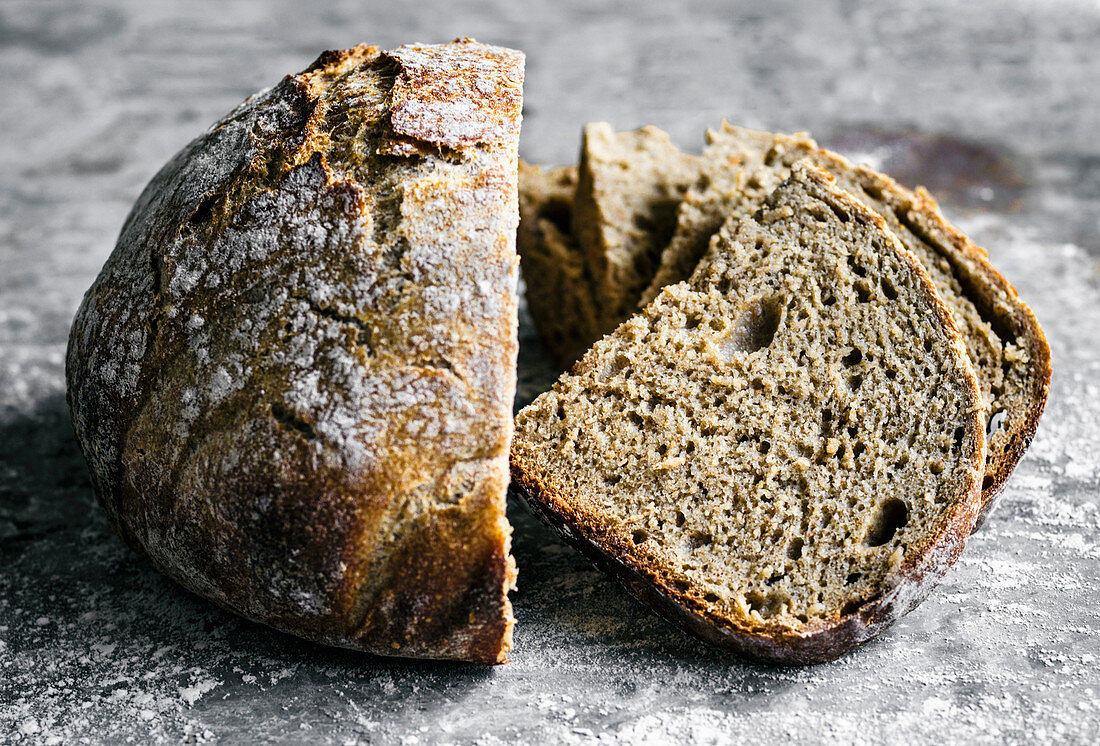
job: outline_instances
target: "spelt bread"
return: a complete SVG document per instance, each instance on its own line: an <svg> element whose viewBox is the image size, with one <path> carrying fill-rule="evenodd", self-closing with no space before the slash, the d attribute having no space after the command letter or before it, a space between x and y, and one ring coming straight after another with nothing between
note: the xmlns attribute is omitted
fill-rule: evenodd
<svg viewBox="0 0 1100 746"><path fill-rule="evenodd" d="M513 481L536 513L626 582L639 597L702 638L763 662L802 664L830 660L876 635L917 604L959 554L979 511L984 447L980 395L958 331L925 272L873 212L834 186L832 176L808 166L796 168L753 219L731 220L688 282L667 286L651 304L598 343L548 391L518 414L511 458Z"/></svg>
<svg viewBox="0 0 1100 746"><path fill-rule="evenodd" d="M161 170L139 198L103 271L89 290L73 324L67 359L68 393L73 422L104 510L124 539L177 582L243 616L319 642L389 655L503 662L511 645L512 614L507 594L516 577L504 509L517 345L516 292L517 158L523 54L466 40L444 45L409 45L387 52L368 46L323 54L310 68L249 99L188 146Z"/></svg>
<svg viewBox="0 0 1100 746"><path fill-rule="evenodd" d="M520 169L521 225L518 246L533 317L540 336L557 362L567 368L595 341L633 314L639 297L656 271L660 255L675 229L675 208L698 173L697 157L678 152L666 133L652 126L616 134L607 123L591 123L584 130L579 167L544 171L530 166Z"/></svg>
<svg viewBox="0 0 1100 746"><path fill-rule="evenodd" d="M980 524L1033 437L1047 397L1051 374L1049 345L1033 313L1018 297L1014 288L990 265L986 253L946 221L932 197L921 187L913 192L867 167L854 165L840 155L823 149L805 135L786 135L748 130L724 123L720 130L708 132L708 144L701 159L702 175L678 207L676 232L661 258L661 265L641 301L649 302L664 286L688 278L714 234L729 215L750 216L763 204L765 196L789 174L792 165L803 158L836 176L837 185L881 216L888 227L924 266L959 327L977 376L986 412L988 450Z"/></svg>

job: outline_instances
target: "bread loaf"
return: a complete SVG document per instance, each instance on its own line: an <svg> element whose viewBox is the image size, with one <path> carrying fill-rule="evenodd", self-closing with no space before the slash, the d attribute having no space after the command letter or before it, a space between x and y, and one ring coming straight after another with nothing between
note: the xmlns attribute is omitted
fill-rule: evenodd
<svg viewBox="0 0 1100 746"><path fill-rule="evenodd" d="M194 141L160 171L139 198L103 271L89 290L73 324L67 358L68 395L74 425L103 508L123 538L178 583L244 616L318 642L391 655L502 662L511 646L512 615L507 593L516 578L504 505L517 346L516 293L517 158L523 54L462 39L446 45L408 45L386 52L367 46L323 54L310 68L252 97Z"/></svg>
<svg viewBox="0 0 1100 746"><path fill-rule="evenodd" d="M883 219L835 186L833 177L810 166L797 166L753 217L729 220L688 282L668 286L643 310L593 346L572 370L518 415L511 459L514 482L535 511L655 608L702 638L757 660L791 665L826 661L875 636L916 605L961 551L979 512L985 439L979 391L958 330L923 268L885 227Z"/></svg>

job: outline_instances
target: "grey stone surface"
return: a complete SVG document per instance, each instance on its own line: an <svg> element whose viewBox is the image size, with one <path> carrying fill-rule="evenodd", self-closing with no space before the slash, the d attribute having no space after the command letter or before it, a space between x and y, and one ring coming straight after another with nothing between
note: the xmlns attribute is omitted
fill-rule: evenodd
<svg viewBox="0 0 1100 746"><path fill-rule="evenodd" d="M1100 264L1100 9L1095 2L1000 0L901 2L674 3L296 2L184 3L160 0L71 3L6 0L0 8L0 661L0 742L304 742L332 743L669 742L1096 743L1100 738ZM461 34L521 48L529 54L523 155L539 163L574 159L581 123L603 118L622 128L653 122L687 148L699 148L703 129L725 117L743 125L805 130L910 182L926 182L1032 305L1049 335L1056 369L1051 398L1038 435L993 515L938 591L885 637L832 664L799 670L749 666L689 638L647 612L517 506L510 506L520 571L514 662L494 669L381 659L313 646L238 619L181 590L120 544L96 506L67 418L61 365L69 323L141 187L173 152L249 93L307 65L319 51L360 42L443 41ZM525 322L521 372L523 401L547 387L554 376Z"/></svg>

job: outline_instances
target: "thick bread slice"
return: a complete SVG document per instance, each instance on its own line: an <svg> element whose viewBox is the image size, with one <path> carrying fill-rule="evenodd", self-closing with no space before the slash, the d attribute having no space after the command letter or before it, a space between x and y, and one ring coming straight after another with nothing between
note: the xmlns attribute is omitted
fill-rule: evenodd
<svg viewBox="0 0 1100 746"><path fill-rule="evenodd" d="M526 299L541 340L561 367L566 367L581 356L601 335L583 254L572 232L572 215L577 169L572 167L544 170L521 161L519 169L520 219L517 243L525 285Z"/></svg>
<svg viewBox="0 0 1100 746"><path fill-rule="evenodd" d="M323 54L311 67L252 97L177 155L149 184L132 211L113 254L84 300L73 326L67 360L68 392L73 421L104 510L127 542L182 585L251 619L309 639L381 654L501 662L511 646L512 615L507 593L516 578L504 505L517 345L516 292L517 158L523 54L466 40L444 45L409 45L387 52L368 46Z"/></svg>
<svg viewBox="0 0 1100 746"><path fill-rule="evenodd" d="M698 158L678 152L666 133L652 126L616 134L607 123L591 123L585 127L579 167L544 171L530 166L520 169L521 223L518 245L533 318L545 345L559 364L567 368L596 340L630 316L657 268L661 252L675 229L675 212L685 190L698 176Z"/></svg>
<svg viewBox="0 0 1100 746"><path fill-rule="evenodd" d="M959 554L979 511L984 447L982 409L975 378L953 320L918 263L873 213L834 186L832 177L811 167L798 167L753 219L731 220L689 282L666 287L653 302L594 346L554 387L518 414L512 452L512 479L535 511L629 584L635 593L698 636L757 660L801 664L830 660L876 635L917 604Z"/></svg>
<svg viewBox="0 0 1100 746"><path fill-rule="evenodd" d="M865 166L855 166L842 156L821 148L805 135L786 135L748 130L723 123L721 130L708 132L708 145L701 158L703 177L689 190L679 208L677 230L661 258L661 265L641 302L649 302L664 286L688 278L705 251L710 238L729 215L749 216L758 209L771 189L789 175L791 166L802 158L837 177L837 185L884 218L887 226L922 263L959 326L977 376L987 412L988 456L984 486L982 521L1034 435L1047 398L1051 374L1050 349L1034 314L1019 298L1015 290L989 263L986 252L949 224L930 195L922 187L913 192Z"/></svg>

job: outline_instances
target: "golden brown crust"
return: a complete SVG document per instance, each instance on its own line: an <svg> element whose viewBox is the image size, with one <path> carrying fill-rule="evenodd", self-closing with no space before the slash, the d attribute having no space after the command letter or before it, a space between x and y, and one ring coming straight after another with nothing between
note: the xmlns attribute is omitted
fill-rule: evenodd
<svg viewBox="0 0 1100 746"><path fill-rule="evenodd" d="M515 575L504 512L516 352L516 154L522 54L465 41L449 45L405 47L386 53L368 46L324 54L307 70L249 99L166 165L137 201L114 252L76 315L67 358L68 392L73 421L103 508L126 541L179 583L239 614L312 640L379 653L502 663L511 645L512 612L507 596ZM448 66L462 85L450 92L439 85Z"/></svg>

